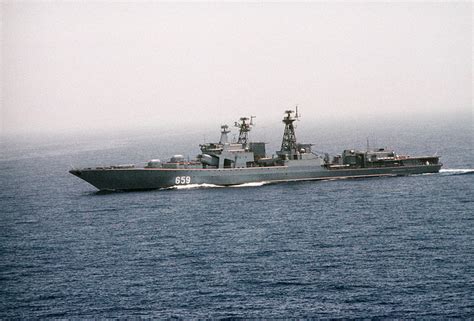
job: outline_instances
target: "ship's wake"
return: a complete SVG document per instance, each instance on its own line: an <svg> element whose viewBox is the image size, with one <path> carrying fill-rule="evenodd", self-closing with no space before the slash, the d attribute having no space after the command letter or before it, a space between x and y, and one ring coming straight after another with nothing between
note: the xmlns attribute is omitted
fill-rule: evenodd
<svg viewBox="0 0 474 321"><path fill-rule="evenodd" d="M164 188L159 189L161 190L187 190L196 189L219 188L229 187L231 188L254 187L258 187L272 183L264 180L259 182L252 182L235 185L227 185L205 184L207 183L199 184L175 185L170 187ZM474 174L474 169L441 169L438 174L439 175L449 176L456 175L469 175ZM332 178L322 179L322 181L329 181L338 180L351 177L338 177L336 178ZM425 175L436 175L436 173L426 173L422 174L415 174L412 176Z"/></svg>
<svg viewBox="0 0 474 321"><path fill-rule="evenodd" d="M439 173L442 175L465 175L474 174L474 169L440 169Z"/></svg>
<svg viewBox="0 0 474 321"><path fill-rule="evenodd" d="M204 184L197 184L179 185L175 185L170 187L159 189L162 190L184 190L202 188L219 188L224 187L226 186L212 184L208 184L202 183Z"/></svg>
<svg viewBox="0 0 474 321"><path fill-rule="evenodd" d="M245 183L237 185L235 185L229 186L234 188L245 187L257 187L262 186L268 184L269 184L269 182L263 181L259 182L253 182Z"/></svg>
<svg viewBox="0 0 474 321"><path fill-rule="evenodd" d="M225 186L227 185L206 184L207 183L199 184L175 185L170 187L159 189L162 190L185 190L194 189L213 188L217 188L230 187L234 188L249 187L257 187L265 185L269 183L270 182L263 181L259 182L252 182L235 185L231 185Z"/></svg>

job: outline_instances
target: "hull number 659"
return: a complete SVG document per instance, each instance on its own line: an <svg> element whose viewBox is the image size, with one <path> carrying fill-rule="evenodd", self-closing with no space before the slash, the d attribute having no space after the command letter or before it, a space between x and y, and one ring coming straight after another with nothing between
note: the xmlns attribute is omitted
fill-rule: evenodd
<svg viewBox="0 0 474 321"><path fill-rule="evenodd" d="M179 176L175 178L175 182L177 185L184 184L190 184L191 180L191 177L189 176Z"/></svg>

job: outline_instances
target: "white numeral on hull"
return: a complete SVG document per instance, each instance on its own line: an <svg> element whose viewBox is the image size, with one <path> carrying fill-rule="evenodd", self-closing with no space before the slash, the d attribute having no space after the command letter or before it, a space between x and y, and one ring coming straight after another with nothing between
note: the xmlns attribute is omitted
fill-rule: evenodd
<svg viewBox="0 0 474 321"><path fill-rule="evenodd" d="M179 176L175 178L175 182L177 185L184 184L190 184L191 180L191 177L189 176Z"/></svg>

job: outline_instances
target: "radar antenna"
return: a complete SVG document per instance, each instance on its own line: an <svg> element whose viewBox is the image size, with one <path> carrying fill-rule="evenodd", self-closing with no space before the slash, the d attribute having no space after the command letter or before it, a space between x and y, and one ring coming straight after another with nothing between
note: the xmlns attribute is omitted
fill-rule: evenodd
<svg viewBox="0 0 474 321"><path fill-rule="evenodd" d="M256 116L251 116L250 118L246 117L241 117L239 122L235 122L234 126L238 128L239 128L239 137L237 143L241 144L246 145L249 143L249 133L253 125L254 125L253 120Z"/></svg>
<svg viewBox="0 0 474 321"><path fill-rule="evenodd" d="M286 114L282 120L285 125L284 135L283 135L281 147L279 154L284 154L292 156L297 154L297 144L296 139L295 128L293 123L297 120L296 116L292 116L296 113L292 110L286 110L285 113Z"/></svg>

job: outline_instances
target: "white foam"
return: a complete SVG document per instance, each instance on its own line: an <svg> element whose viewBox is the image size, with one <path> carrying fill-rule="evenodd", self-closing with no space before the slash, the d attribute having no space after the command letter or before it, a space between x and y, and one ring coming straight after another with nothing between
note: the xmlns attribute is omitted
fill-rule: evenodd
<svg viewBox="0 0 474 321"><path fill-rule="evenodd" d="M262 186L269 183L270 182L262 181L261 182L257 182L243 183L244 184L226 186L222 185L208 184L204 183L202 184L198 184L176 185L170 187L160 189L162 190L184 190L202 188L216 188L231 187L235 188L244 187L257 187Z"/></svg>
<svg viewBox="0 0 474 321"><path fill-rule="evenodd" d="M207 184L203 183L205 184L197 184L179 185L175 185L167 188L163 188L163 190L174 189L183 190L201 188L216 188L225 187L223 186L212 184Z"/></svg>
<svg viewBox="0 0 474 321"><path fill-rule="evenodd" d="M418 174L410 174L410 176L426 176L435 175L438 173L422 173Z"/></svg>
<svg viewBox="0 0 474 321"><path fill-rule="evenodd" d="M440 169L439 173L446 175L452 175L467 174L474 173L474 169Z"/></svg>
<svg viewBox="0 0 474 321"><path fill-rule="evenodd" d="M260 181L262 182L253 182L245 183L237 185L233 185L229 187L257 187L262 186L266 184L268 184L268 182L264 181Z"/></svg>

